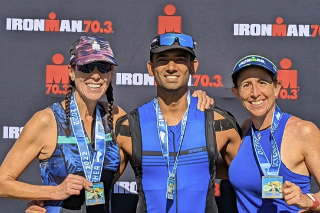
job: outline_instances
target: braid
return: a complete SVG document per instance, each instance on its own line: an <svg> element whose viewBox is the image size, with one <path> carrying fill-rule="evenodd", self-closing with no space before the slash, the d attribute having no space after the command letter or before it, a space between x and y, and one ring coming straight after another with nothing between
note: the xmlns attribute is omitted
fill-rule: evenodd
<svg viewBox="0 0 320 213"><path fill-rule="evenodd" d="M66 132L67 137L69 136L71 132L70 123L70 102L73 89L74 85L74 82L69 79L69 83L68 85L67 92L65 100L66 116L66 123L67 127Z"/></svg>
<svg viewBox="0 0 320 213"><path fill-rule="evenodd" d="M108 104L107 113L108 121L108 125L110 129L113 130L113 101L114 103L113 94L113 90L112 83L111 81L106 91L106 93ZM113 139L115 139L114 136L113 132L112 130L112 135Z"/></svg>
<svg viewBox="0 0 320 213"><path fill-rule="evenodd" d="M111 130L113 130L113 101L114 103L113 94L113 90L112 83L111 81L106 91L107 98L108 104L107 114L108 116L108 125Z"/></svg>

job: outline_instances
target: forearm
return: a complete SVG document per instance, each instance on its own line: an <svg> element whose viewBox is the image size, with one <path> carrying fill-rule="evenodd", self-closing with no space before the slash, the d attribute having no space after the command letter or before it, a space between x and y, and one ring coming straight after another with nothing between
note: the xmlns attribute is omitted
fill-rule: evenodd
<svg viewBox="0 0 320 213"><path fill-rule="evenodd" d="M13 199L26 200L57 200L57 186L53 186L33 185L14 180L1 180L0 187L0 197Z"/></svg>

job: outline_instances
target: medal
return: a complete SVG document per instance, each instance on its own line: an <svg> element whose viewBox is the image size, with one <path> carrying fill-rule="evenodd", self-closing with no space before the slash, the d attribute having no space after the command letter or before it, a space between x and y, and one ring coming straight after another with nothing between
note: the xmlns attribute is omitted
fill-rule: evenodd
<svg viewBox="0 0 320 213"><path fill-rule="evenodd" d="M85 195L86 205L89 206L93 205L104 204L105 203L105 199L104 190L103 182L98 182L100 183L93 183L93 185L90 189L92 190L90 192L86 191L85 190Z"/></svg>
<svg viewBox="0 0 320 213"><path fill-rule="evenodd" d="M263 176L262 179L262 198L269 198L273 199L277 198L279 199L283 198L283 194L278 191L282 188L283 184L283 180L282 176Z"/></svg>
<svg viewBox="0 0 320 213"><path fill-rule="evenodd" d="M278 176L281 163L281 158L279 150L275 139L274 134L279 124L283 114L279 107L276 105L273 115L271 126L271 158L270 163L260 143L261 136L259 131L258 135L255 135L253 128L251 125L252 139L255 153L260 167L264 175L262 178L262 198L268 198L272 199L277 198L283 198L282 194L279 191L283 184L283 177Z"/></svg>
<svg viewBox="0 0 320 213"><path fill-rule="evenodd" d="M86 142L82 124L81 119L78 108L75 98L75 94L73 93L71 98L70 107L70 123L77 142L79 152L82 165L86 179L90 181L94 184L90 192L86 191L86 195L85 199L86 201L86 205L92 205L103 204L105 203L103 183L100 182L105 155L106 147L106 143L105 141L106 137L104 128L102 122L100 111L98 107L96 107L96 114L95 137L95 145L96 149L94 154L95 155L91 156ZM110 133L107 134L110 135Z"/></svg>
<svg viewBox="0 0 320 213"><path fill-rule="evenodd" d="M175 179L171 177L169 177L167 181L167 189L166 198L169 199L173 200L174 198L175 183Z"/></svg>
<svg viewBox="0 0 320 213"><path fill-rule="evenodd" d="M174 192L176 189L176 183L175 179L178 161L178 159L180 152L186 127L187 124L188 112L191 100L191 98L190 91L188 91L187 101L188 105L187 104L187 109L181 121L181 135L179 144L179 148L176 156L174 160L174 164L172 169L172 173L170 170L169 163L169 155L168 134L167 125L161 112L160 107L158 103L158 99L156 97L154 100L154 107L156 112L157 120L157 125L158 133L160 144L164 158L168 171L167 187L166 194L166 198L172 200L174 199Z"/></svg>

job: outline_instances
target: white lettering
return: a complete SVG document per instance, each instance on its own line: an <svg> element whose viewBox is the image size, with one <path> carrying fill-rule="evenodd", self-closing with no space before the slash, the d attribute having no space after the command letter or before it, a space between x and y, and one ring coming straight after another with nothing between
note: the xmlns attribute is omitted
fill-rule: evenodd
<svg viewBox="0 0 320 213"><path fill-rule="evenodd" d="M4 139L8 138L8 126L3 126L3 137Z"/></svg>
<svg viewBox="0 0 320 213"><path fill-rule="evenodd" d="M133 85L142 85L143 83L143 75L140 73L134 73L133 76L132 81L133 79Z"/></svg>
<svg viewBox="0 0 320 213"><path fill-rule="evenodd" d="M82 21L80 20L72 20L71 22L72 28L72 32L83 32L82 27Z"/></svg>
<svg viewBox="0 0 320 213"><path fill-rule="evenodd" d="M287 36L298 36L297 26L295 25L288 25L287 34Z"/></svg>
<svg viewBox="0 0 320 213"><path fill-rule="evenodd" d="M33 29L33 19L24 19L23 22L23 30L26 31L32 31Z"/></svg>
<svg viewBox="0 0 320 213"><path fill-rule="evenodd" d="M240 35L238 34L239 30L239 24L234 24L234 35Z"/></svg>
<svg viewBox="0 0 320 213"><path fill-rule="evenodd" d="M12 30L22 30L22 19L18 19L14 18L12 20Z"/></svg>
<svg viewBox="0 0 320 213"><path fill-rule="evenodd" d="M239 27L239 35L243 35L248 36L250 35L250 25L248 24L240 24Z"/></svg>
<svg viewBox="0 0 320 213"><path fill-rule="evenodd" d="M34 31L44 31L45 25L45 20L43 19L34 19Z"/></svg>
<svg viewBox="0 0 320 213"><path fill-rule="evenodd" d="M260 24L251 24L250 29L250 35L253 36L260 36Z"/></svg>
<svg viewBox="0 0 320 213"><path fill-rule="evenodd" d="M132 85L132 74L130 73L123 73L122 76L122 84L125 85Z"/></svg>
<svg viewBox="0 0 320 213"><path fill-rule="evenodd" d="M119 181L114 184L114 193L127 194L137 194L137 186L135 181L131 182L121 181Z"/></svg>
<svg viewBox="0 0 320 213"><path fill-rule="evenodd" d="M154 77L152 77L148 74L144 74L144 83L142 84L147 85L154 85Z"/></svg>
<svg viewBox="0 0 320 213"><path fill-rule="evenodd" d="M261 27L261 36L272 36L272 25L270 24L262 24Z"/></svg>
<svg viewBox="0 0 320 213"><path fill-rule="evenodd" d="M18 138L20 134L19 127L9 127L9 138L13 138L17 139Z"/></svg>
<svg viewBox="0 0 320 213"><path fill-rule="evenodd" d="M11 30L11 20L12 22L11 18L7 18L6 25L6 30Z"/></svg>
<svg viewBox="0 0 320 213"><path fill-rule="evenodd" d="M310 26L308 25L299 25L299 36L301 37L306 36L304 37L309 37L310 35Z"/></svg>
<svg viewBox="0 0 320 213"><path fill-rule="evenodd" d="M67 31L65 32L70 32L71 30L70 25L70 21L68 20L61 20L60 31L62 32Z"/></svg>

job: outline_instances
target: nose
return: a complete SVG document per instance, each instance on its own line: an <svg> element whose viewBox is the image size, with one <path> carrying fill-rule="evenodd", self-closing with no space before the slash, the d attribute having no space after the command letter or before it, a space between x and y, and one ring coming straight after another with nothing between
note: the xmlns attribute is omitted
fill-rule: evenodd
<svg viewBox="0 0 320 213"><path fill-rule="evenodd" d="M253 83L252 86L251 93L252 97L256 98L259 97L259 96L261 93L259 86L255 83Z"/></svg>
<svg viewBox="0 0 320 213"><path fill-rule="evenodd" d="M98 80L102 77L101 76L100 77L101 73L96 66L93 71L91 73L91 78L97 80Z"/></svg>
<svg viewBox="0 0 320 213"><path fill-rule="evenodd" d="M176 72L177 68L176 70L176 63L173 61L169 61L169 63L167 65L167 72L173 73L171 72Z"/></svg>

